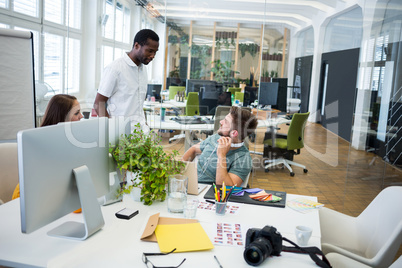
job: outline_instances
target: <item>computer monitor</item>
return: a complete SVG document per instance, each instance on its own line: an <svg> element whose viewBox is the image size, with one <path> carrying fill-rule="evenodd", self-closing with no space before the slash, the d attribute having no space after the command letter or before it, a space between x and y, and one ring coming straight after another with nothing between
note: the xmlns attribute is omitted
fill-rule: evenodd
<svg viewBox="0 0 402 268"><path fill-rule="evenodd" d="M168 87L171 86L186 86L186 79L184 79L173 77L167 77L166 80L166 89L170 88Z"/></svg>
<svg viewBox="0 0 402 268"><path fill-rule="evenodd" d="M60 226L48 232L48 235L57 236L79 240L83 240L102 228L104 224L103 218L97 198L109 192L109 157L108 118L99 118L72 122L61 123L56 125L20 131L17 135L18 151L18 161L20 188L21 227L22 233L30 233L52 222L77 209L82 208L83 223L73 222L65 222Z"/></svg>
<svg viewBox="0 0 402 268"><path fill-rule="evenodd" d="M256 100L258 99L258 87L246 86L244 90L244 95L243 106L248 106Z"/></svg>
<svg viewBox="0 0 402 268"><path fill-rule="evenodd" d="M160 96L162 85L160 84L148 84L147 89L147 96L154 96L156 101L160 101L161 99L161 94Z"/></svg>
<svg viewBox="0 0 402 268"><path fill-rule="evenodd" d="M286 112L287 110L287 99L288 83L288 79L286 78L272 78L272 82L279 82L278 91L277 103L273 108L277 109L283 112Z"/></svg>
<svg viewBox="0 0 402 268"><path fill-rule="evenodd" d="M231 96L231 92L222 92L218 97L218 106L221 105L228 106L232 106Z"/></svg>
<svg viewBox="0 0 402 268"><path fill-rule="evenodd" d="M261 82L260 85L258 96L258 105L261 106L265 106L269 105L273 106L277 104L277 100L278 94L279 83L275 82Z"/></svg>
<svg viewBox="0 0 402 268"><path fill-rule="evenodd" d="M187 79L186 88L186 95L190 92L199 92L199 97L200 115L209 115L214 109L218 104L218 98L221 93L222 88L217 86L216 81L208 80Z"/></svg>

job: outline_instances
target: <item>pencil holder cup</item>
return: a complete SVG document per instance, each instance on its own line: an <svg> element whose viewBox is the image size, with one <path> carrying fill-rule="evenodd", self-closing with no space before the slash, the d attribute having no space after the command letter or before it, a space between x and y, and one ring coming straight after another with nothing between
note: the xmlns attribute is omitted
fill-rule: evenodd
<svg viewBox="0 0 402 268"><path fill-rule="evenodd" d="M221 215L221 216L225 215L226 210L227 202L215 202L216 210L216 215Z"/></svg>

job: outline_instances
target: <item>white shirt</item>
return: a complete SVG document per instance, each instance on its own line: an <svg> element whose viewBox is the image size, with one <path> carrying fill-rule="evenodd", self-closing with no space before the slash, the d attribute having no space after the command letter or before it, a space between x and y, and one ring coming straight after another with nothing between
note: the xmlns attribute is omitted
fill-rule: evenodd
<svg viewBox="0 0 402 268"><path fill-rule="evenodd" d="M122 116L131 120L133 125L140 123L141 125L145 125L145 118L143 110L143 104L146 96L147 88L147 71L144 65L137 66L129 57L126 52L123 57L117 59L108 65L104 70L99 86L98 93L109 98L107 102L107 108L108 112L111 117Z"/></svg>

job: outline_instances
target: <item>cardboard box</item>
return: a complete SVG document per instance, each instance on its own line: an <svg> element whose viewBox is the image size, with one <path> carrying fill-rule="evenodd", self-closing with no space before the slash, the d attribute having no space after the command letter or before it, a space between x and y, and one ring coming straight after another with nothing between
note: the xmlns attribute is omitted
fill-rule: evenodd
<svg viewBox="0 0 402 268"><path fill-rule="evenodd" d="M257 115L257 119L262 120L264 120L272 118L276 118L278 113L281 111L279 110L274 109L268 110L262 110L254 108L253 107L252 112L256 117Z"/></svg>

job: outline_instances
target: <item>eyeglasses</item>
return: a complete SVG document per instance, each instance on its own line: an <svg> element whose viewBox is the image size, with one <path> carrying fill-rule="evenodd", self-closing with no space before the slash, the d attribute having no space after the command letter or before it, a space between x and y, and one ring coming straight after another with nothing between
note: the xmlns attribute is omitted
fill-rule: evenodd
<svg viewBox="0 0 402 268"><path fill-rule="evenodd" d="M185 257L182 262L179 265L175 266L163 266L165 267L159 266L155 266L148 260L147 256L156 256L167 255L174 252L176 249L176 248L171 251L172 252L164 253L143 253L142 259L145 264L146 264L148 268L177 268L183 264L186 259Z"/></svg>

